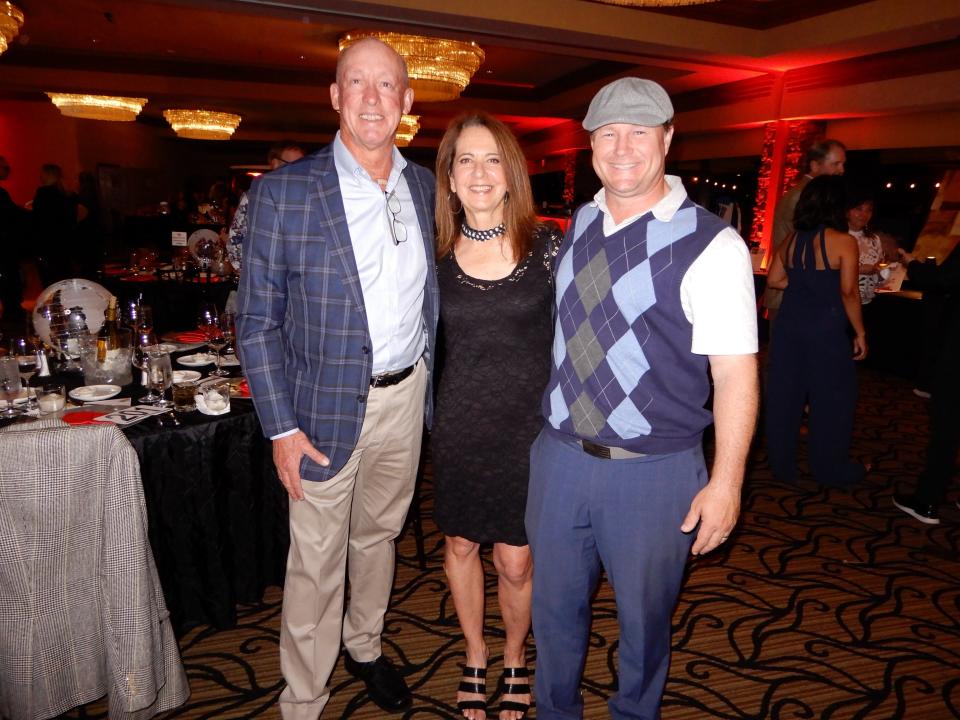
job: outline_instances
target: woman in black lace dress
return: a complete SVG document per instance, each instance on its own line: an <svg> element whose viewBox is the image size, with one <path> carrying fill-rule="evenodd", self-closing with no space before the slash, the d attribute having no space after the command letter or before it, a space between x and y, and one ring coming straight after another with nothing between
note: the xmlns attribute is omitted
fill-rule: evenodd
<svg viewBox="0 0 960 720"><path fill-rule="evenodd" d="M431 440L436 480L435 520L445 536L445 570L466 643L466 663L456 702L466 718L480 720L486 717L485 678L489 653L483 637L484 584L479 545L492 542L494 564L498 573L498 595L506 632L500 720L523 719L530 702L525 646L530 624L532 564L523 522L527 493L529 449L543 424L539 402L549 377L553 294L551 268L562 235L536 222L526 163L516 139L503 123L479 112L454 119L439 147L437 163L437 209L438 275L444 351L444 361Z"/></svg>

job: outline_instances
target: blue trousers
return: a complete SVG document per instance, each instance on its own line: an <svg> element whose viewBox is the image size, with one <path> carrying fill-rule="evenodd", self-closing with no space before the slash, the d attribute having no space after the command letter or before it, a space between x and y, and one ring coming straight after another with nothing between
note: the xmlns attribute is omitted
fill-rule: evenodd
<svg viewBox="0 0 960 720"><path fill-rule="evenodd" d="M579 690L586 655L591 619L591 600L602 566L615 594L620 633L619 658L619 690L609 701L610 716L618 720L656 720L669 668L671 640L671 617L677 600L694 535L681 533L680 526L695 495L707 483L708 475L700 446L677 453L624 460L599 459L586 454L577 444L545 429L532 446L526 528L534 559L533 626L537 649L536 688L537 717L541 720L581 719L584 705Z"/></svg>

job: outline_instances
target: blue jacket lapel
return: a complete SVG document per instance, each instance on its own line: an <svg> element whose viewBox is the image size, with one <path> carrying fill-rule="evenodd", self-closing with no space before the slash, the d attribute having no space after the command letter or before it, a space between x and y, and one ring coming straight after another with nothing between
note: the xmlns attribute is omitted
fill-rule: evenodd
<svg viewBox="0 0 960 720"><path fill-rule="evenodd" d="M324 227L329 230L322 235L331 244L330 255L339 262L344 286L353 303L365 314L365 305L352 243L343 203L331 144L315 154L311 174L315 176L316 182L312 182L307 192L307 202L314 216L314 227Z"/></svg>

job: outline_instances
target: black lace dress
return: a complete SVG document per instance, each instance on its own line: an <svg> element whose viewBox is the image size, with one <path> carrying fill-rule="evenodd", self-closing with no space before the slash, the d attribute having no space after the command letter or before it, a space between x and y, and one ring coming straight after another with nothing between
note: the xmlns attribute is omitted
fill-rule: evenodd
<svg viewBox="0 0 960 720"><path fill-rule="evenodd" d="M493 281L473 279L461 270L453 254L441 259L437 265L444 358L431 440L436 486L434 518L443 533L482 543L497 542L520 546L527 544L524 521L529 471L529 448L542 428L541 397L549 379L552 338L552 309L554 298L551 267L562 237L559 231L544 227L538 231L534 249L505 279Z"/></svg>

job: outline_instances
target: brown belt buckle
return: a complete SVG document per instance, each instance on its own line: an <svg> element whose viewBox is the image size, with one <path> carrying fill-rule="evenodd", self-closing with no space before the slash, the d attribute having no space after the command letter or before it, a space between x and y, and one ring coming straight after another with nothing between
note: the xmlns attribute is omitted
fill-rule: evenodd
<svg viewBox="0 0 960 720"><path fill-rule="evenodd" d="M595 457L605 459L611 459L610 449L609 447L597 444L587 440L581 440L581 444L584 451L588 454Z"/></svg>

